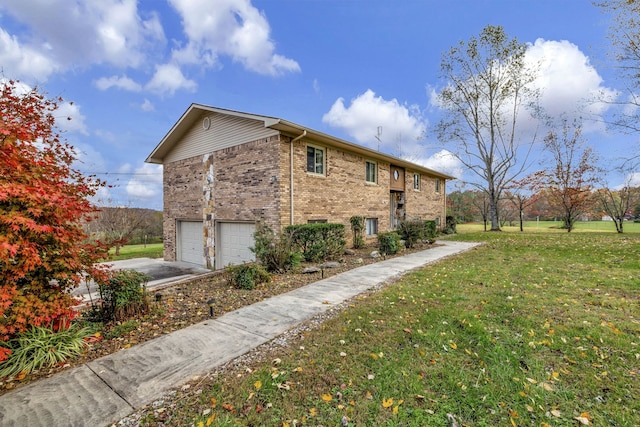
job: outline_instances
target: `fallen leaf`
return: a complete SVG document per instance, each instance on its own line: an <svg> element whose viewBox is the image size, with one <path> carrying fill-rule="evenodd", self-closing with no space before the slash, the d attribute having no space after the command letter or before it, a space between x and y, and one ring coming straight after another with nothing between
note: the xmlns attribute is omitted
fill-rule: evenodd
<svg viewBox="0 0 640 427"><path fill-rule="evenodd" d="M388 398L390 399L383 399L382 404L382 405L384 408L388 408L392 406L393 404L393 398Z"/></svg>
<svg viewBox="0 0 640 427"><path fill-rule="evenodd" d="M580 416L581 417L575 417L573 418L581 423L579 424L586 425L590 425L590 421L588 418Z"/></svg>
<svg viewBox="0 0 640 427"><path fill-rule="evenodd" d="M561 411L557 410L551 410L550 412L554 417L558 417L558 418L562 416Z"/></svg>
<svg viewBox="0 0 640 427"><path fill-rule="evenodd" d="M259 380L254 383L254 387L259 390L262 386L262 382Z"/></svg>
<svg viewBox="0 0 640 427"><path fill-rule="evenodd" d="M331 401L333 397L332 396L331 394L322 394L322 396L321 396L323 401L327 402Z"/></svg>

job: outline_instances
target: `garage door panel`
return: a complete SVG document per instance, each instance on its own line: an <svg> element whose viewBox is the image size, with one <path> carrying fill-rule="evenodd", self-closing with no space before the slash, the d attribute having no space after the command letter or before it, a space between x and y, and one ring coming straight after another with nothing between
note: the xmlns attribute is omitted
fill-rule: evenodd
<svg viewBox="0 0 640 427"><path fill-rule="evenodd" d="M180 221L178 229L179 234L178 239L179 244L178 257L180 261L203 265L204 263L203 251L204 247L204 240L203 223L200 221Z"/></svg>
<svg viewBox="0 0 640 427"><path fill-rule="evenodd" d="M218 231L216 247L216 262L217 268L222 268L230 264L236 265L255 260L255 255L248 249L254 246L254 240L253 235L255 231L255 224L250 223L218 222Z"/></svg>

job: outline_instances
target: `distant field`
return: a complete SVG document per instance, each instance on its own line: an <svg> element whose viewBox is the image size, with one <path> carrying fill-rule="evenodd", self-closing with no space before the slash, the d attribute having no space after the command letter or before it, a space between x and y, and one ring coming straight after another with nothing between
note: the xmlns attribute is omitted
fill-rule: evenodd
<svg viewBox="0 0 640 427"><path fill-rule="evenodd" d="M163 243L155 243L151 244L127 245L120 248L120 255L116 257L114 247L109 252L111 260L121 260L135 258L161 258L163 255Z"/></svg>
<svg viewBox="0 0 640 427"><path fill-rule="evenodd" d="M565 229L559 228L563 225L561 221L524 221L523 226L524 230L528 232L555 232L566 233ZM587 222L577 222L573 232L607 232L616 233L615 224L611 221L589 221ZM468 223L466 224L459 224L456 226L459 233L475 232L483 230L483 223ZM628 222L624 222L623 227L624 233L640 233L640 223ZM500 227L504 231L510 231L519 232L519 222L514 226L508 226Z"/></svg>

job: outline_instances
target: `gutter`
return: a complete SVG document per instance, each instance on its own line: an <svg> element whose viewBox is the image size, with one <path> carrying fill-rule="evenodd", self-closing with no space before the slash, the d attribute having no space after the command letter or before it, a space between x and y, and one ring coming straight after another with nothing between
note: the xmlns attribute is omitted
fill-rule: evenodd
<svg viewBox="0 0 640 427"><path fill-rule="evenodd" d="M294 225L294 174L293 176L294 168L294 156L293 158L294 150L294 143L307 135L307 130L303 130L303 133L297 137L296 137L290 141L290 225Z"/></svg>

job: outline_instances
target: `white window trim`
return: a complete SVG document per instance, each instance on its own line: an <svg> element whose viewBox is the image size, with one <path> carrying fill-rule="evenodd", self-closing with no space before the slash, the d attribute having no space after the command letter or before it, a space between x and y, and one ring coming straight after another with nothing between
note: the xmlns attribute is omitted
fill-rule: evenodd
<svg viewBox="0 0 640 427"><path fill-rule="evenodd" d="M309 175L326 177L327 169L327 151L326 147L321 146L313 144L306 144L305 149L305 170ZM309 147L314 148L312 149L323 151L323 164L322 166L323 170L322 174L317 172L308 170L307 157L307 152Z"/></svg>
<svg viewBox="0 0 640 427"><path fill-rule="evenodd" d="M413 189L416 191L420 191L421 189L421 174L417 173L414 173L413 182ZM418 184L416 188L416 176L418 179L417 184Z"/></svg>

